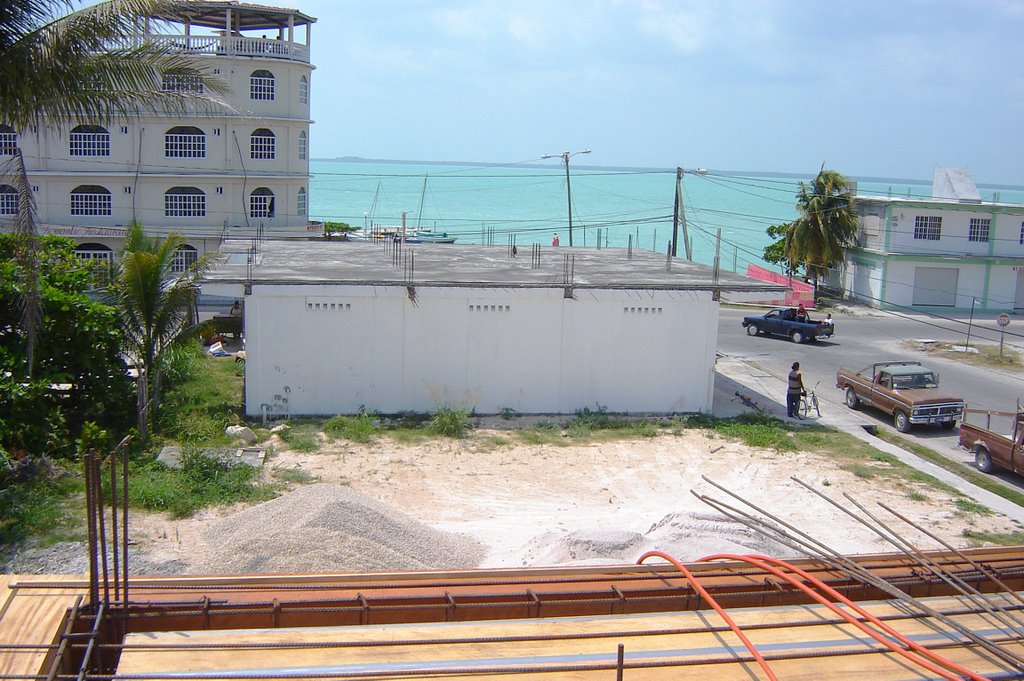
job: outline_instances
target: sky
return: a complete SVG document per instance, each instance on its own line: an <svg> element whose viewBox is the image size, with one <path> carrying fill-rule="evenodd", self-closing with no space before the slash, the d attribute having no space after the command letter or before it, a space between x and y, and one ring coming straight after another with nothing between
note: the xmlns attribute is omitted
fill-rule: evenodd
<svg viewBox="0 0 1024 681"><path fill-rule="evenodd" d="M671 168L675 167L813 174L823 165L853 177L930 179L935 165L968 167L978 183L1024 185L1024 0L706 0L294 0L279 3L318 17L311 38L313 64L311 154L315 159L351 156L380 159L514 163L535 161L544 154L593 149L573 164Z"/></svg>

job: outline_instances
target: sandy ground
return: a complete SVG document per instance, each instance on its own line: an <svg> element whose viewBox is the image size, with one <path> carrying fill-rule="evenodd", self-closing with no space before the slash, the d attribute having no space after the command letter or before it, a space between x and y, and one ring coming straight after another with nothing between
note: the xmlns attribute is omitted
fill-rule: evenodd
<svg viewBox="0 0 1024 681"><path fill-rule="evenodd" d="M1020 529L1003 516L959 512L951 495L923 485L912 487L854 476L824 456L753 449L701 430L627 441L578 445L566 437L563 445L523 445L509 432L476 430L468 440L434 439L423 444L401 445L383 437L369 446L340 441L327 442L315 453L293 452L280 446L264 465L268 476L276 469L302 469L320 482L347 486L393 509L397 516L411 518L435 529L472 536L487 548L481 567L633 562L647 550L658 549L688 561L719 552L766 552L784 557L795 553L727 520L693 495L692 491L725 500L729 497L702 480L702 475L803 530L844 554L894 550L875 534L790 479L793 475L852 509L842 496L844 492L877 513L920 548L937 545L876 506L881 500L954 545L967 546L963 530L1006 532ZM188 520L174 521L160 515L134 513L132 523L133 557L156 571L192 572L210 554L204 538L210 527L243 507L208 510ZM343 565L338 570L359 570L361 565ZM293 571L304 570L299 558Z"/></svg>

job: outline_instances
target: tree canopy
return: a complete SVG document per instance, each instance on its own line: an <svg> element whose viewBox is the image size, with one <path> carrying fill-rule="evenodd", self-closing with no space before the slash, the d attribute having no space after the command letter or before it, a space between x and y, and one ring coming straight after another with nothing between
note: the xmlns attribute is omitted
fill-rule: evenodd
<svg viewBox="0 0 1024 681"><path fill-rule="evenodd" d="M0 3L0 122L21 131L31 124L54 131L73 123L102 123L117 117L132 117L151 110L176 111L191 107L212 109L226 106L217 98L228 90L225 82L200 70L192 57L164 43L141 40L139 28L156 17L174 20L189 3L182 0L107 0L68 14L71 0L8 0ZM18 194L18 207L12 226L22 241L14 253L21 263L17 273L22 277L19 326L24 330L24 360L16 365L28 376L33 376L38 325L41 317L36 260L38 252L34 199L19 147L10 164L0 167L0 176L10 179ZM170 75L191 80L196 88L164 90L163 78Z"/></svg>
<svg viewBox="0 0 1024 681"><path fill-rule="evenodd" d="M779 239L765 248L765 260L778 264L785 263L790 274L794 272L802 266L807 275L816 280L827 275L829 270L845 259L845 248L855 245L857 236L857 219L853 207L853 194L850 190L848 180L836 171L825 169L824 164L815 179L810 183L801 182L796 196L798 217L794 222L783 225L774 225L768 228L768 235Z"/></svg>
<svg viewBox="0 0 1024 681"><path fill-rule="evenodd" d="M121 355L121 341L116 310L93 299L89 294L94 278L94 264L75 257L73 240L61 237L45 237L40 240L39 285L42 312L39 327L36 371L31 380L12 372L0 372L0 449L8 452L51 453L69 453L86 422L93 422L101 427L122 430L131 424L133 384ZM0 234L0 366L17 367L24 350L23 330L19 327L21 283L13 253L19 244L16 236Z"/></svg>
<svg viewBox="0 0 1024 681"><path fill-rule="evenodd" d="M20 130L32 123L43 127L76 122L103 122L115 117L131 117L155 108L178 109L191 105L220 105L214 97L227 91L223 81L203 73L190 56L164 44L139 40L139 29L149 16L175 18L188 3L181 0L107 0L65 15L72 3L67 0L10 0L0 4L0 119ZM203 85L202 91L164 91L163 77L170 74L193 79Z"/></svg>
<svg viewBox="0 0 1024 681"><path fill-rule="evenodd" d="M172 233L162 240L146 237L141 225L133 223L130 227L112 288L120 318L125 352L139 369L137 404L139 431L144 437L147 433L151 406L159 404L162 360L165 351L197 332L194 316L198 280L213 261L216 254L207 254L179 273L174 271L175 253L184 241L180 235Z"/></svg>

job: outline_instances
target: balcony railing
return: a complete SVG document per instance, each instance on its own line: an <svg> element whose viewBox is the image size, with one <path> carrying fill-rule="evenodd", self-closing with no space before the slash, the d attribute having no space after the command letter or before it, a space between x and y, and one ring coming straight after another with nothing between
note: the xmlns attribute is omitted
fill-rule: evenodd
<svg viewBox="0 0 1024 681"><path fill-rule="evenodd" d="M255 38L246 36L188 35L162 35L148 34L138 39L165 46L178 51L202 55L263 57L283 59L308 63L310 59L309 45L282 40L266 38Z"/></svg>

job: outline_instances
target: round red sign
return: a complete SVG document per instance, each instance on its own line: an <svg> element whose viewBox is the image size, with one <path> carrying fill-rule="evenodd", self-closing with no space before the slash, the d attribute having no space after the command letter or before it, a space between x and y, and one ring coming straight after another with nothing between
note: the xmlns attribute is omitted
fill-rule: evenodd
<svg viewBox="0 0 1024 681"><path fill-rule="evenodd" d="M1006 313L1000 313L997 318L997 324L1001 327L1005 327L1009 325L1010 321L1010 315Z"/></svg>

